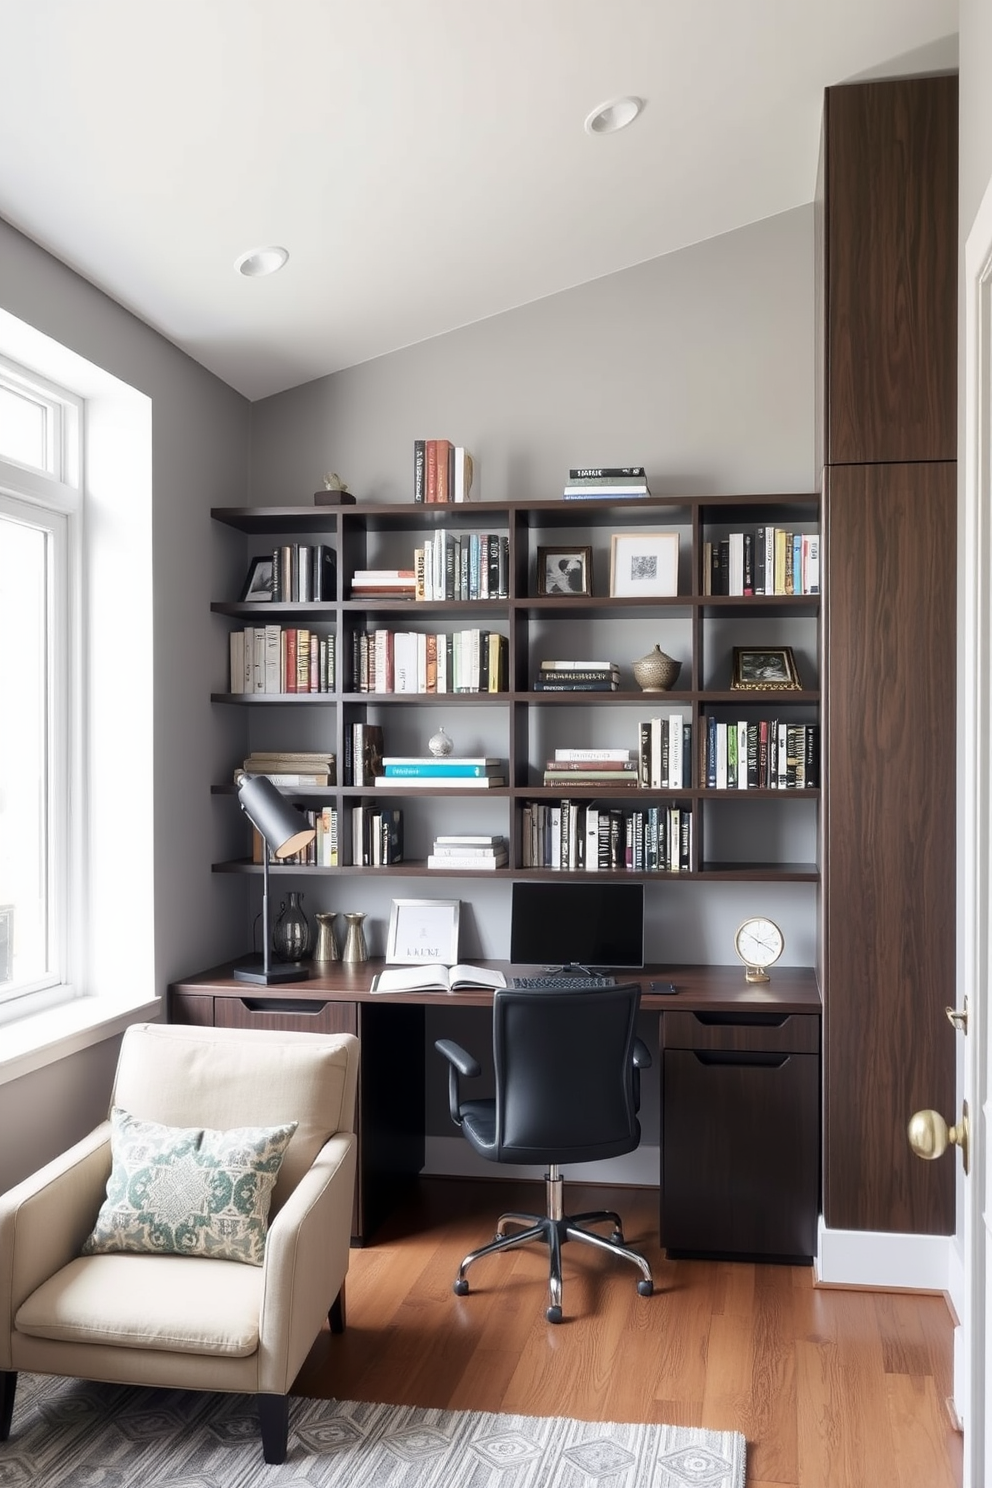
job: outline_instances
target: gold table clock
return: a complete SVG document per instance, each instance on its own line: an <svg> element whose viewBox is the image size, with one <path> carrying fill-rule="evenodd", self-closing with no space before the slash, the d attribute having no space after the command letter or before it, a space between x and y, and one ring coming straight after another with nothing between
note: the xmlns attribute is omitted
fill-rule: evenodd
<svg viewBox="0 0 992 1488"><path fill-rule="evenodd" d="M745 920L737 930L734 943L736 952L745 966L745 976L748 983L766 982L770 980L767 969L781 957L785 944L783 932L772 920L764 916L757 916Z"/></svg>

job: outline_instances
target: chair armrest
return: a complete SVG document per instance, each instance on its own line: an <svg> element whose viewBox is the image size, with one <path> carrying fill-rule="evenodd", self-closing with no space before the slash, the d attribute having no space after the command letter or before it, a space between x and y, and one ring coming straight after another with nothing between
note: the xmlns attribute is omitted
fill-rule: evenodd
<svg viewBox="0 0 992 1488"><path fill-rule="evenodd" d="M287 1394L343 1284L348 1267L355 1183L357 1140L353 1133L339 1132L326 1143L271 1223L266 1241L259 1334L259 1390L266 1393Z"/></svg>
<svg viewBox="0 0 992 1488"><path fill-rule="evenodd" d="M460 1114L461 1096L459 1077L476 1078L482 1074L480 1063L459 1045L449 1039L440 1039L435 1042L435 1049L449 1061L448 1079L449 1111L453 1123L460 1127L462 1123Z"/></svg>
<svg viewBox="0 0 992 1488"><path fill-rule="evenodd" d="M0 1197L0 1369L10 1369L9 1343L14 1317L21 1304L39 1286L76 1257L94 1225L111 1170L110 1125L107 1121L65 1152Z"/></svg>
<svg viewBox="0 0 992 1488"><path fill-rule="evenodd" d="M633 1062L635 1069L647 1069L652 1067L652 1057L650 1051L647 1046L639 1037L635 1037L633 1052Z"/></svg>

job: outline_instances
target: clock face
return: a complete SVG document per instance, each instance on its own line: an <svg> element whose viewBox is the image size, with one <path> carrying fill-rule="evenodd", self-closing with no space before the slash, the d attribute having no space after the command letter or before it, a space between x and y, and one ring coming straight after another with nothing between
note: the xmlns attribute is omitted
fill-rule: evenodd
<svg viewBox="0 0 992 1488"><path fill-rule="evenodd" d="M766 968L778 960L784 949L784 936L778 926L767 917L755 917L745 921L738 929L735 939L735 948L742 961L749 967Z"/></svg>

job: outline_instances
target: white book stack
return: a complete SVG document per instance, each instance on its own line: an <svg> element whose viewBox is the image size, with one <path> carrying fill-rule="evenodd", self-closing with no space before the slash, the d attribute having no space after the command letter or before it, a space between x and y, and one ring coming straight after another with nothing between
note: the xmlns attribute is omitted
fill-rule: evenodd
<svg viewBox="0 0 992 1488"><path fill-rule="evenodd" d="M438 835L434 841L432 852L427 859L427 868L450 872L475 871L491 871L508 866L508 846L506 838L500 835L468 834Z"/></svg>

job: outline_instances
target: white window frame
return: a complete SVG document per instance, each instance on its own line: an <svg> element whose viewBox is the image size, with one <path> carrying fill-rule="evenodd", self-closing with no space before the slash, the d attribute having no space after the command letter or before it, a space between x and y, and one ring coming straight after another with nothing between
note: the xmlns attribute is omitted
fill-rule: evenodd
<svg viewBox="0 0 992 1488"><path fill-rule="evenodd" d="M48 608L49 646L48 707L49 831L47 889L51 945L50 970L44 978L0 994L0 1025L55 1006L79 995L85 909L80 897L85 879L82 869L82 844L85 827L83 740L80 681L84 653L82 589L83 467L83 400L69 391L0 356L0 385L37 400L47 410L45 468L31 466L0 456L0 509L5 515L43 530L51 543L51 588Z"/></svg>

